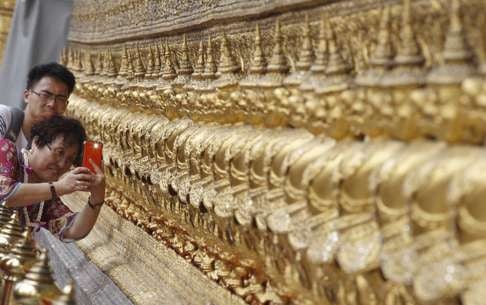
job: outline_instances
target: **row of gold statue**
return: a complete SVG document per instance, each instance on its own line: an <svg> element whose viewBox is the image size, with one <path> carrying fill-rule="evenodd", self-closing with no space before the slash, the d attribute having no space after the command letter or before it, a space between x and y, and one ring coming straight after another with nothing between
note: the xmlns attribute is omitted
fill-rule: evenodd
<svg viewBox="0 0 486 305"><path fill-rule="evenodd" d="M369 27L371 41L359 48L369 52L366 63L358 65L357 51L348 47L352 41L344 41L345 33L336 30L345 19L322 18L315 38L309 21L303 22L296 58L291 61L285 45L286 36L282 32L282 26L277 19L273 34L269 33L264 40L260 29L256 26L251 54L247 60L233 45L240 37L225 34L199 42L199 46L189 45L185 35L178 46L156 41L129 42L102 49L75 44L64 51L61 61L77 72L80 80L77 94L88 99L160 113L170 119L188 116L194 121L203 122L231 123L242 122L256 126L276 127L281 126L303 127L315 134L324 134L336 139L369 137L374 138L384 137L408 141L419 138L436 138L449 142L482 143L486 133L485 90L484 75L486 65L478 65L484 51L476 45L471 48L463 20L460 0L450 1L442 51L433 54L423 36L419 39L414 28L413 7L410 0L404 0L402 5L388 5L379 10L381 20L376 29ZM401 8L400 16L395 12Z"/></svg>
<svg viewBox="0 0 486 305"><path fill-rule="evenodd" d="M46 250L39 247L34 240L32 235L32 231L19 224L19 219L17 211L0 206L0 259L1 285L0 292L1 296L0 305L7 305L11 304L18 305L44 304L61 305L75 305L74 291L71 285L67 285L63 290L59 289L55 282L52 272L49 266L49 259Z"/></svg>
<svg viewBox="0 0 486 305"><path fill-rule="evenodd" d="M11 0L2 0L0 3L0 62L3 58L3 52L4 52L10 27L14 6L15 8L15 1Z"/></svg>
<svg viewBox="0 0 486 305"><path fill-rule="evenodd" d="M89 133L106 145L105 162L110 190L109 202L113 209L134 222L199 268L211 279L253 304L336 304L343 305L480 304L484 297L486 243L486 210L483 201L486 189L482 174L486 169L486 153L480 147L461 145L453 146L427 140L404 142L380 139L363 141L349 140L337 141L329 137L314 135L304 129L261 128L245 125L198 124L189 119L170 120L161 115L75 98L69 104L70 113L85 122Z"/></svg>

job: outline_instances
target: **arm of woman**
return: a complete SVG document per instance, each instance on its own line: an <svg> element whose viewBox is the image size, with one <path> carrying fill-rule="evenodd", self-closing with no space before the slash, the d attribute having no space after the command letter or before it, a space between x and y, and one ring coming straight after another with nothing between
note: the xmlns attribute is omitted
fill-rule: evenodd
<svg viewBox="0 0 486 305"><path fill-rule="evenodd" d="M10 208L14 208L27 206L37 202L51 199L52 195L50 189L50 185L47 183L22 183L18 185L18 186L16 191L5 201L5 205Z"/></svg>
<svg viewBox="0 0 486 305"><path fill-rule="evenodd" d="M77 240L81 239L88 235L95 224L104 201L105 195L105 179L103 171L95 164L90 160L96 173L92 174L91 185L89 188L90 196L88 203L76 216L71 226L63 232L63 238Z"/></svg>
<svg viewBox="0 0 486 305"><path fill-rule="evenodd" d="M14 208L23 207L42 201L52 199L53 195L54 195L50 184L46 182L47 183L20 183L15 191L6 199L5 204L7 207ZM81 168L76 168L65 174L60 180L52 183L54 189L54 193L60 196L71 193L75 191L85 191L91 184L91 175Z"/></svg>
<svg viewBox="0 0 486 305"><path fill-rule="evenodd" d="M4 138L0 138L0 201L5 201L6 206L13 207L10 203L15 201L16 196L21 187L22 184L19 180L22 169L18 158L15 144L11 141ZM45 197L44 190L49 190L46 183L46 185L38 185L36 189L31 191L38 193L41 198ZM14 198L14 200L10 199Z"/></svg>

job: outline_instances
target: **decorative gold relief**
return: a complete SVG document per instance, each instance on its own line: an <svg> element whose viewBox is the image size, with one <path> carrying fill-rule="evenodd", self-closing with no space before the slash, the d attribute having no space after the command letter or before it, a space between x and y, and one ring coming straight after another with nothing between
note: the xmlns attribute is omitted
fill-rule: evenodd
<svg viewBox="0 0 486 305"><path fill-rule="evenodd" d="M90 40L78 26L99 20L99 13L82 10L76 16L70 44L61 57L77 74L79 82L68 112L84 121L92 137L104 141L111 207L202 271L210 279L250 304L431 304L456 304L460 298L471 305L482 295L478 285L484 282L484 237L482 207L484 154L478 145L484 139L484 78L478 63L484 62L484 51L478 40L485 35L480 27L484 3L472 0L435 2L405 1L335 1L331 3L295 3L291 13L284 3L269 14L265 5L248 20L235 13L219 24L219 15L212 15L211 22L185 28L187 14L172 28L161 28L159 21L140 17L151 1L107 5L112 22L123 16L155 27L136 26L134 31L108 39L97 31ZM217 10L224 1L216 1L199 6ZM160 6L161 12L170 7L169 3ZM177 7L193 7L187 2Z"/></svg>

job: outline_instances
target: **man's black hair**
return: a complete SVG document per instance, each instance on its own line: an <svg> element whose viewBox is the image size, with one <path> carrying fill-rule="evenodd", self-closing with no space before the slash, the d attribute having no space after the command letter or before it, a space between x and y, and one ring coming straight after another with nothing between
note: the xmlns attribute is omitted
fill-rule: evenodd
<svg viewBox="0 0 486 305"><path fill-rule="evenodd" d="M28 74L27 85L26 89L32 89L34 85L44 77L48 76L53 78L65 84L68 88L69 94L71 94L74 89L75 83L75 78L72 72L64 66L55 62L51 62L53 63L42 64L35 66L30 70Z"/></svg>

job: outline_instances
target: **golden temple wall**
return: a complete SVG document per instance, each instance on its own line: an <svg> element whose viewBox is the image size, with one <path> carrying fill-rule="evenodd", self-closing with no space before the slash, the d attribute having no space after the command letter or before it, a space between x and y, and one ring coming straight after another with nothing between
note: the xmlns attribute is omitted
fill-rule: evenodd
<svg viewBox="0 0 486 305"><path fill-rule="evenodd" d="M13 15L13 10L15 6L15 1L9 0L2 0L0 3L0 63L3 58L3 53L6 46L9 31L10 31L12 15Z"/></svg>
<svg viewBox="0 0 486 305"><path fill-rule="evenodd" d="M458 304L482 304L486 247L486 211L482 201L486 186L482 174L486 164L484 147L486 91L485 74L486 4L481 0L423 1L344 1L224 1L102 1L82 0L75 3L69 41L61 60L77 73L78 84L68 112L84 121L92 137L105 143L105 164L110 189L107 201L115 213L139 226L159 244L169 248L239 300L251 304L337 304L341 305Z"/></svg>

